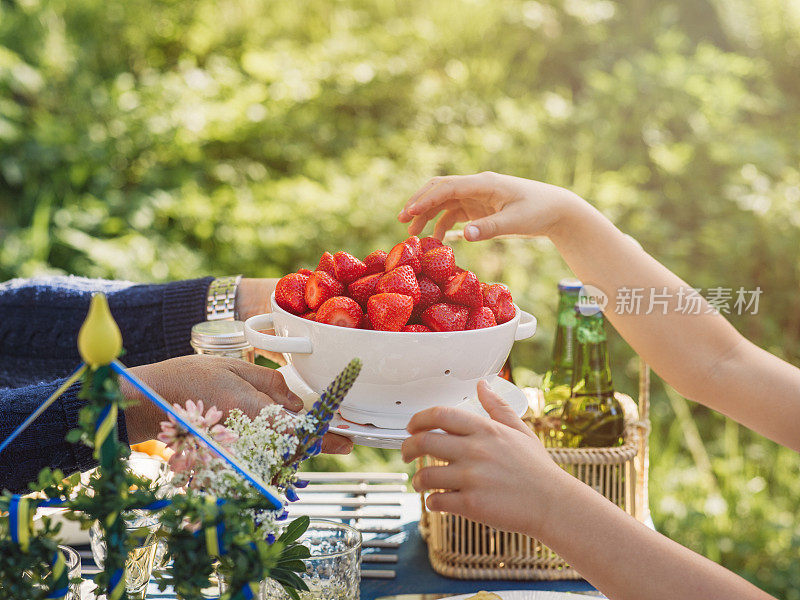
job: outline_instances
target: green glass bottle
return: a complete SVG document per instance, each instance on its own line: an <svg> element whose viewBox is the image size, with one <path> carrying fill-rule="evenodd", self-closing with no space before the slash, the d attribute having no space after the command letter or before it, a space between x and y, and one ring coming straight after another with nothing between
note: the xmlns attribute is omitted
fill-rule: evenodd
<svg viewBox="0 0 800 600"><path fill-rule="evenodd" d="M604 317L598 305L581 304L573 310L578 322L575 332L575 358L570 397L564 405L562 415L563 445L571 447L608 447L620 445L623 441L624 417L622 407L615 397L608 355Z"/></svg>
<svg viewBox="0 0 800 600"><path fill-rule="evenodd" d="M548 420L559 419L565 402L570 396L573 370L574 338L574 331L577 321L574 308L578 301L582 283L576 279L570 278L561 280L558 285L559 295L559 302L557 312L557 325L550 368L544 375L541 387L544 398L544 415ZM554 431L560 430L560 425L554 422L550 425Z"/></svg>

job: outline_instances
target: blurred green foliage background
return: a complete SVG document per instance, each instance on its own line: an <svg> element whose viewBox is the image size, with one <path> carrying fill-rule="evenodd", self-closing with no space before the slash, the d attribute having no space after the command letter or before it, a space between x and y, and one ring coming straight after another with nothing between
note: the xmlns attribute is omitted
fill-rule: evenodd
<svg viewBox="0 0 800 600"><path fill-rule="evenodd" d="M797 365L800 361L800 4L795 0L304 0L2 0L0 8L0 279L59 273L153 281L238 272L273 277L315 263L321 250L344 249L360 256L405 237L395 217L405 199L431 175L496 170L565 186L588 198L649 251L696 287L763 288L759 314L731 318L737 327L758 344ZM800 461L799 456L681 398L657 380L653 383L651 501L656 528L785 599L800 599ZM502 240L474 246L456 242L460 262L487 280L507 281L520 304L540 317L540 333L513 351L517 380L531 384L546 367L553 331L556 281L569 273L547 241ZM323 458L318 467L403 469L397 453L362 449L346 459ZM618 388L635 393L636 360L619 338L612 345Z"/></svg>

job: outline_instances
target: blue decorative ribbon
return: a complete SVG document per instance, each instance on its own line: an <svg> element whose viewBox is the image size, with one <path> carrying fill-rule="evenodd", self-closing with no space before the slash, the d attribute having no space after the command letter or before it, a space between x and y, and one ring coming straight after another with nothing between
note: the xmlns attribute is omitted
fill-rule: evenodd
<svg viewBox="0 0 800 600"><path fill-rule="evenodd" d="M217 523L204 527L204 533L208 555L212 557L218 557L226 554L227 552L222 541L225 531L224 524L221 520ZM213 514L215 518L219 515L219 508L224 501L212 495L206 495L205 502L213 507Z"/></svg>
<svg viewBox="0 0 800 600"><path fill-rule="evenodd" d="M153 511L157 511L167 507L172 504L172 500L164 498L166 499L160 499L146 505L141 508L143 510Z"/></svg>
<svg viewBox="0 0 800 600"><path fill-rule="evenodd" d="M120 600L125 591L125 574L123 569L118 569L113 572L109 582L109 589L108 600Z"/></svg>
<svg viewBox="0 0 800 600"><path fill-rule="evenodd" d="M30 513L29 500L18 495L13 495L9 505L9 524L10 534L12 541L19 546L22 552L27 553L30 541Z"/></svg>
<svg viewBox="0 0 800 600"><path fill-rule="evenodd" d="M254 598L256 598L259 592L259 584L251 582L242 587L241 596L247 600L251 600Z"/></svg>

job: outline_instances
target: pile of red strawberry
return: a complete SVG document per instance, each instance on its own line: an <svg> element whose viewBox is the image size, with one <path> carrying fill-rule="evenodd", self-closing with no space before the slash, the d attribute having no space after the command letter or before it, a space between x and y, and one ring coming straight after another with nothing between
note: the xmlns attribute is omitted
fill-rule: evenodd
<svg viewBox="0 0 800 600"><path fill-rule="evenodd" d="M434 237L419 238L413 236L393 247L388 254L380 250L373 252L362 261L345 252L323 254L315 271L303 269L282 278L276 286L275 295L278 305L287 311L318 322L345 327L405 332L452 331L490 327L504 323L513 318L515 313L512 297L506 285L481 283L473 273L456 266L453 250Z"/></svg>

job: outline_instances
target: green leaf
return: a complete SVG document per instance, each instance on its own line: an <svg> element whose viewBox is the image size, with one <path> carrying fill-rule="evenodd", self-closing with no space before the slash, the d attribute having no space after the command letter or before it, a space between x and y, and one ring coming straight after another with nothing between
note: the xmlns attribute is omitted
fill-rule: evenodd
<svg viewBox="0 0 800 600"><path fill-rule="evenodd" d="M301 573L305 572L306 568L306 564L301 560L291 560L289 561L279 561L278 565L282 568L288 569L296 572Z"/></svg>
<svg viewBox="0 0 800 600"><path fill-rule="evenodd" d="M286 560L306 559L310 557L310 550L305 546L298 544L293 544L287 547L279 556L279 562Z"/></svg>
<svg viewBox="0 0 800 600"><path fill-rule="evenodd" d="M287 585L302 590L309 590L306 584L295 572L280 568L275 568L270 574L270 576L284 585Z"/></svg>
<svg viewBox="0 0 800 600"><path fill-rule="evenodd" d="M279 364L261 355L257 355L255 359L255 364L261 366L276 370L281 367Z"/></svg>
<svg viewBox="0 0 800 600"><path fill-rule="evenodd" d="M307 529L311 519L307 516L302 516L290 523L284 532L278 539L278 541L288 544L296 541Z"/></svg>

